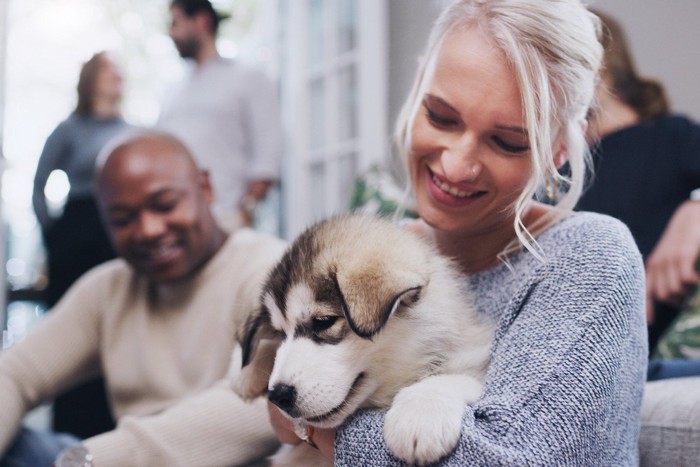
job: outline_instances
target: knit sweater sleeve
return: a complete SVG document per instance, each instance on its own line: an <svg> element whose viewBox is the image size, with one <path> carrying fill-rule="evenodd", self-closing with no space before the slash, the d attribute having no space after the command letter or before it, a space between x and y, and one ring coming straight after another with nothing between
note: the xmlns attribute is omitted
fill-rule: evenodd
<svg viewBox="0 0 700 467"><path fill-rule="evenodd" d="M457 448L441 461L439 465L635 465L641 400L645 374L646 338L643 315L644 305L643 265L630 234L622 224L607 217L587 214L567 222L568 227L538 239L549 260L538 267L533 257L514 266L521 279L501 313L483 396L474 404L465 408L461 435ZM384 413L379 410L361 412L337 430L335 447L336 465L401 465L386 449L382 435ZM505 282L510 273L489 277L491 290L514 290Z"/></svg>

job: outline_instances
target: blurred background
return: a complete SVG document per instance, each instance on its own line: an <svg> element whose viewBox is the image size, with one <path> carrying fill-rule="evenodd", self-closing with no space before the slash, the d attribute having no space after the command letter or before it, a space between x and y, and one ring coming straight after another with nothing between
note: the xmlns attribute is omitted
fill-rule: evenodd
<svg viewBox="0 0 700 467"><path fill-rule="evenodd" d="M447 0L214 0L214 7L233 16L221 25L219 48L223 55L254 61L264 66L278 85L286 136L283 178L270 206L260 212L259 227L291 239L313 221L348 209L357 177L377 166L393 168L391 134L394 121L412 81L416 62L432 22ZM3 326L3 348L19 340L42 314L41 291L45 285L44 253L39 228L31 206L32 181L38 158L48 135L75 107L75 87L80 67L97 50L115 51L125 72L124 117L131 123L148 126L156 121L165 90L182 76L182 63L168 35L168 0L0 0L0 124L2 219L0 262L5 288L0 291L0 322ZM700 3L696 0L602 0L591 4L618 19L626 29L640 72L666 83L674 110L700 121L700 52L697 29L700 18ZM66 177L56 172L45 192L59 210L67 192Z"/></svg>

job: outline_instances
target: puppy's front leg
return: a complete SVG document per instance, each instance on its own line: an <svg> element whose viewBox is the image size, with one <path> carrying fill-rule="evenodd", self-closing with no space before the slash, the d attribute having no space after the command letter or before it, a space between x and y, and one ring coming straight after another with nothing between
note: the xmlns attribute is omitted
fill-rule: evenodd
<svg viewBox="0 0 700 467"><path fill-rule="evenodd" d="M266 340L261 340L252 361L244 367L242 367L242 350L240 345L236 345L233 353L228 376L233 390L243 399L248 400L267 394L269 378L274 365L275 353L280 344L276 341Z"/></svg>
<svg viewBox="0 0 700 467"><path fill-rule="evenodd" d="M424 465L438 460L453 450L457 445L461 431L463 416L466 404L475 402L481 394L482 384L474 378L463 375L437 375L429 377L401 390L394 399L385 419L384 436L387 447L399 458L411 464Z"/></svg>

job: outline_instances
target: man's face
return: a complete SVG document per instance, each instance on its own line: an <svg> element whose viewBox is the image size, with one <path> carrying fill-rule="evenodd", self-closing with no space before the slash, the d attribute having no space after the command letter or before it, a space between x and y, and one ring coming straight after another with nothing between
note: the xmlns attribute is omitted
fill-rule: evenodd
<svg viewBox="0 0 700 467"><path fill-rule="evenodd" d="M201 42L198 36L197 16L192 17L188 17L182 9L177 6L170 7L171 21L169 30L169 34L174 44L182 58L195 58L201 48Z"/></svg>
<svg viewBox="0 0 700 467"><path fill-rule="evenodd" d="M201 173L171 145L159 140L142 140L136 143L120 148L107 160L98 180L98 195L102 211L117 252L138 271L157 283L174 282L188 277L216 253L223 239L209 209L212 193L206 175Z"/></svg>

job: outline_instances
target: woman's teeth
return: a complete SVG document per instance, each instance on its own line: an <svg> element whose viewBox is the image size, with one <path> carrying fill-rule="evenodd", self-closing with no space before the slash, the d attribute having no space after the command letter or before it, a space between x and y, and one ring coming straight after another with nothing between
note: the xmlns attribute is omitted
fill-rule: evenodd
<svg viewBox="0 0 700 467"><path fill-rule="evenodd" d="M466 198L474 195L477 192L467 192L459 190L455 187L451 187L447 184L438 180L436 176L432 177L434 183L444 192L458 198Z"/></svg>

